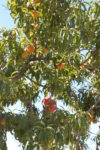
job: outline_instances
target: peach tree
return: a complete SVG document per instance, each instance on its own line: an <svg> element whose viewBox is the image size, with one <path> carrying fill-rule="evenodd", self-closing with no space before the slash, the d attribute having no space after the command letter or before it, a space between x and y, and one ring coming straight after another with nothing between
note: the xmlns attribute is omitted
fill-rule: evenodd
<svg viewBox="0 0 100 150"><path fill-rule="evenodd" d="M32 149L54 150L64 150L69 145L71 150L75 150L87 149L86 140L89 135L89 127L93 121L95 123L99 122L100 112L100 0L90 2L81 0L8 0L7 6L11 13L11 17L14 19L15 25L12 29L7 30L6 28L0 29L0 149L5 150L7 149L6 142L6 133L11 132L19 142L23 144L23 149L32 150ZM25 108L17 114L10 111L6 113L6 108L13 105L20 101ZM97 149L99 149L100 143L100 136L98 133L95 138L97 142ZM36 107L37 101L41 102L42 107L42 111L40 110L40 106ZM66 109L59 107L59 102L62 102Z"/></svg>

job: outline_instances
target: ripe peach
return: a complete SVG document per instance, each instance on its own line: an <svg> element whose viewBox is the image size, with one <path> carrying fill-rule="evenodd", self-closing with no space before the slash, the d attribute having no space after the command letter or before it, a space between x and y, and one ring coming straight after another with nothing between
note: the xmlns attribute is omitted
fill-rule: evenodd
<svg viewBox="0 0 100 150"><path fill-rule="evenodd" d="M49 97L45 97L43 100L43 104L46 105L50 104L51 100L51 98Z"/></svg>
<svg viewBox="0 0 100 150"><path fill-rule="evenodd" d="M2 126L6 126L6 121L4 119L0 118L0 123Z"/></svg>
<svg viewBox="0 0 100 150"><path fill-rule="evenodd" d="M22 54L22 58L24 59L27 58L28 54L27 50L26 52L25 50Z"/></svg>
<svg viewBox="0 0 100 150"><path fill-rule="evenodd" d="M34 19L37 19L38 13L34 10L32 10L32 12Z"/></svg>
<svg viewBox="0 0 100 150"><path fill-rule="evenodd" d="M37 3L39 1L37 0L33 0L34 3Z"/></svg>
<svg viewBox="0 0 100 150"><path fill-rule="evenodd" d="M65 65L65 63L61 63L61 64L56 67L60 70L63 69L64 69Z"/></svg>
<svg viewBox="0 0 100 150"><path fill-rule="evenodd" d="M34 52L35 48L34 46L30 45L28 46L27 47L27 52L32 53Z"/></svg>
<svg viewBox="0 0 100 150"><path fill-rule="evenodd" d="M50 111L48 112L54 112L56 108L56 105L51 105L53 106L49 106L48 110Z"/></svg>

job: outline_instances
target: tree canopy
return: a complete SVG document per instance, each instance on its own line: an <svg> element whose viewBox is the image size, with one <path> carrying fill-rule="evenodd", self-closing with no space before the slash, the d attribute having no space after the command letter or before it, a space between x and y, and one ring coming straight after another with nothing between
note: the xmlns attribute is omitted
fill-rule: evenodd
<svg viewBox="0 0 100 150"><path fill-rule="evenodd" d="M98 0L89 2L81 0L8 0L7 6L11 13L11 16L14 20L15 24L14 28L7 30L6 28L0 29L0 149L5 150L7 149L6 142L6 135L7 131L11 132L22 144L24 149L30 150L34 149L39 150L64 150L66 146L70 145L70 150L87 150L86 140L89 135L89 127L93 121L95 123L99 122L100 112L100 1ZM5 111L5 107L15 104L15 103L20 100L25 109L18 114L13 114L15 113ZM100 148L100 133L96 137L96 144L97 150ZM36 106L37 101L40 101L43 107L42 113ZM63 103L69 109L58 108L59 101L62 101ZM41 95L45 97L41 100Z"/></svg>

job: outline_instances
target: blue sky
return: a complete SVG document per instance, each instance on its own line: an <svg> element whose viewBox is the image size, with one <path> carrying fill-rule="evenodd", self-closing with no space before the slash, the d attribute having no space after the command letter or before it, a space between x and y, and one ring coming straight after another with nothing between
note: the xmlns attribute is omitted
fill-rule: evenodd
<svg viewBox="0 0 100 150"><path fill-rule="evenodd" d="M0 0L0 28L3 27L12 28L14 26L14 22L10 15L10 13L8 9L7 8L6 4L7 0Z"/></svg>
<svg viewBox="0 0 100 150"><path fill-rule="evenodd" d="M14 26L14 22L10 15L10 12L7 8L6 4L7 0L0 0L0 28L5 27L8 29L10 29ZM15 139L8 131L7 136L7 140L8 150L22 150L22 148L19 142L15 140ZM90 130L95 133L99 130L98 129L97 125L92 125ZM90 150L95 150L96 148L95 149L95 144L91 143L91 140L88 140L89 145L91 145L93 146L90 146ZM20 108L20 109L22 108L20 103L18 103L14 108L12 107L9 108L13 111L15 109ZM87 0L89 1L91 0ZM60 107L60 104L59 105Z"/></svg>

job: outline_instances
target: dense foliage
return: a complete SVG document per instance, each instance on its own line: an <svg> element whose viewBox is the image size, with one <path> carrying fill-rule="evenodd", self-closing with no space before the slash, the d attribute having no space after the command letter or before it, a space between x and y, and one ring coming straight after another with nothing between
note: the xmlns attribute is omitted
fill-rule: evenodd
<svg viewBox="0 0 100 150"><path fill-rule="evenodd" d="M88 149L85 142L89 134L89 127L92 122L98 123L100 115L100 1L96 0L96 1L87 2L80 0L8 0L8 8L11 12L11 15L15 22L15 28L8 30L4 28L0 30L0 150L6 150L6 134L9 130L23 145L23 149L32 150L32 149L55 150L62 150L66 149L65 147L69 145L71 150L75 150ZM15 103L20 100L24 107L23 113L15 114L11 112L6 112L4 108ZM40 101L43 106L43 111L41 112L36 106L37 101ZM99 150L100 142L100 136L99 133L96 137L97 145L97 149ZM68 109L58 108L59 101L62 101L64 106L66 105ZM44 95L44 100L40 98Z"/></svg>

